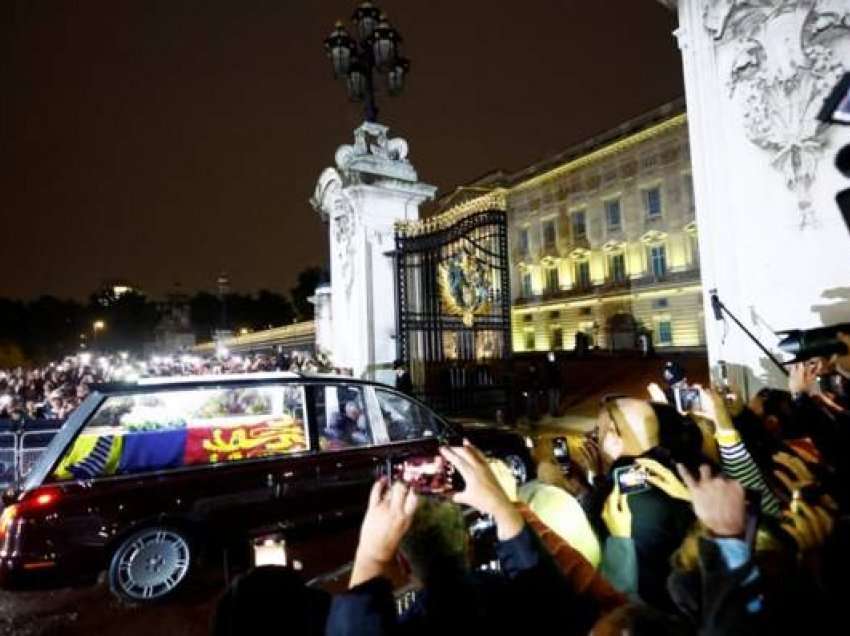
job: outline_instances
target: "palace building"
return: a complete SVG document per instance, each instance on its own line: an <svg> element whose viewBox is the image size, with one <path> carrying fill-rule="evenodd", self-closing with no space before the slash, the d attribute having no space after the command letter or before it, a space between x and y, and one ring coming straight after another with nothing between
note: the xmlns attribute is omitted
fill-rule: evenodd
<svg viewBox="0 0 850 636"><path fill-rule="evenodd" d="M459 206L470 207L477 199L497 195L506 205L510 261L512 347L515 352L573 349L578 331L586 334L590 343L607 350L636 349L640 332L650 333L655 347L682 349L704 347L703 312L687 124L683 100L666 105L513 174L493 172L443 198L438 204L442 215Z"/></svg>

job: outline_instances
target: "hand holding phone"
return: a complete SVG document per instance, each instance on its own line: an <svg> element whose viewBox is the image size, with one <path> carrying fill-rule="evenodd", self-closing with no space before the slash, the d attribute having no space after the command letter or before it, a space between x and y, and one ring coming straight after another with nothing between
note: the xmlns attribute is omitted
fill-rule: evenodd
<svg viewBox="0 0 850 636"><path fill-rule="evenodd" d="M391 481L401 481L413 489L417 494L428 495L446 495L459 489L457 481L458 476L453 465L440 455L434 456L412 457L401 460L390 460L389 474Z"/></svg>
<svg viewBox="0 0 850 636"><path fill-rule="evenodd" d="M673 387L673 393L676 407L680 413L697 412L702 411L702 405L699 387L686 385Z"/></svg>

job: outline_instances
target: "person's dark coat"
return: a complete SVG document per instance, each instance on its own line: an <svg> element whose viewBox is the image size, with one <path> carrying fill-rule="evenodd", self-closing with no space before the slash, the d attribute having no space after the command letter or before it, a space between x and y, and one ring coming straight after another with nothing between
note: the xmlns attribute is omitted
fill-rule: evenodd
<svg viewBox="0 0 850 636"><path fill-rule="evenodd" d="M557 567L533 531L526 527L516 538L497 544L497 552L502 570L500 575L469 575L431 585L420 594L412 607L400 617L396 616L391 583L385 578L372 579L333 599L326 631L327 636L374 636L390 634L408 635L521 633L533 630L551 630L553 617L557 616L559 634L586 634L592 626L595 616L592 610L577 601Z"/></svg>
<svg viewBox="0 0 850 636"><path fill-rule="evenodd" d="M668 581L669 592L680 612L687 617L699 636L728 636L770 633L780 633L781 630L767 629L768 615L765 610L761 578L752 558L737 567L729 568L716 541L703 538L699 542L699 568L691 572L673 571Z"/></svg>
<svg viewBox="0 0 850 636"><path fill-rule="evenodd" d="M637 593L644 602L659 609L669 610L674 607L667 591L666 581L671 571L670 558L680 545L696 519L690 502L675 498L651 485L647 491L629 495L628 501L632 519L631 538L633 542L637 569ZM675 469L670 465L669 456L659 449L652 449L642 456L657 460L675 473ZM636 458L620 458L611 469L631 464ZM605 568L617 567L609 563Z"/></svg>
<svg viewBox="0 0 850 636"><path fill-rule="evenodd" d="M545 389L561 389L562 383L560 368L557 362L546 360L544 367L544 373Z"/></svg>

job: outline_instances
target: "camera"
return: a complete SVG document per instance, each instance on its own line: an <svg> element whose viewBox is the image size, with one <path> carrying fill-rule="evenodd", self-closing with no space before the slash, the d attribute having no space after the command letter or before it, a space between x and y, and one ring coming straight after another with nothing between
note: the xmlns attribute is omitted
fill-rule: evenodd
<svg viewBox="0 0 850 636"><path fill-rule="evenodd" d="M835 354L842 355L848 353L846 345L837 339L837 333L843 333L850 334L850 323L843 323L830 326L806 330L797 329L778 332L783 337L778 346L786 353L795 356L787 364L803 361L816 357L829 357Z"/></svg>
<svg viewBox="0 0 850 636"><path fill-rule="evenodd" d="M620 493L624 495L631 494L637 494L649 490L648 474L645 469L635 464L619 467L614 470L613 476L618 486Z"/></svg>
<svg viewBox="0 0 850 636"><path fill-rule="evenodd" d="M553 456L561 470L565 474L569 474L571 462L567 437L559 436L552 439L552 450Z"/></svg>
<svg viewBox="0 0 850 636"><path fill-rule="evenodd" d="M385 471L391 481L402 481L413 489L417 494L428 495L446 495L463 489L462 479L453 466L440 455L434 456L421 456L387 460Z"/></svg>
<svg viewBox="0 0 850 636"><path fill-rule="evenodd" d="M701 411L702 409L699 389L686 385L674 387L672 389L677 410L681 413L686 413L692 411Z"/></svg>

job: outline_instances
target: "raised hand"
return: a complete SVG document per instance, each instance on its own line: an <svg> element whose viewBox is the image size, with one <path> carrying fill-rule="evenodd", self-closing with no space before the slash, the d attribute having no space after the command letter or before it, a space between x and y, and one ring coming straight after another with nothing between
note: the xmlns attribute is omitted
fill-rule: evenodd
<svg viewBox="0 0 850 636"><path fill-rule="evenodd" d="M467 505L493 517L497 526L497 534L500 540L509 540L521 532L524 525L523 518L511 502L488 464L488 459L465 439L462 447L442 447L439 453L460 472L465 484L464 490L453 495L453 501L457 503Z"/></svg>
<svg viewBox="0 0 850 636"><path fill-rule="evenodd" d="M716 390L696 385L700 394L701 410L694 414L709 420L714 423L718 431L730 430L734 430L734 425L724 397L719 394Z"/></svg>
<svg viewBox="0 0 850 636"><path fill-rule="evenodd" d="M812 394L817 392L817 368L807 362L798 362L790 366L788 381L788 389L793 395L804 394Z"/></svg>
<svg viewBox="0 0 850 636"><path fill-rule="evenodd" d="M622 494L619 489L619 485L615 483L614 488L606 500L602 512L602 518L606 525L610 534L614 537L627 538L631 537L631 531L632 517L627 498L627 495Z"/></svg>
<svg viewBox="0 0 850 636"><path fill-rule="evenodd" d="M394 558L402 539L410 526L418 504L418 498L414 491L401 481L397 481L390 487L386 478L380 478L373 486L370 494L368 508L361 527L360 536L350 583L351 588L372 578L386 574L386 570Z"/></svg>
<svg viewBox="0 0 850 636"><path fill-rule="evenodd" d="M677 463L677 471L690 492L695 514L714 535L720 537L742 537L745 531L746 517L746 506L744 488L736 481L727 479L721 476L712 476L710 466L703 464L699 469L699 475L696 479L683 465Z"/></svg>
<svg viewBox="0 0 850 636"><path fill-rule="evenodd" d="M667 404L668 400L666 395L658 383L653 382L647 385L647 390L650 397L650 401L658 403L662 403Z"/></svg>
<svg viewBox="0 0 850 636"><path fill-rule="evenodd" d="M636 459L636 464L642 467L647 472L647 481L670 496L682 500L687 501L691 500L690 493L683 483L668 469L658 462L650 458L643 457Z"/></svg>

